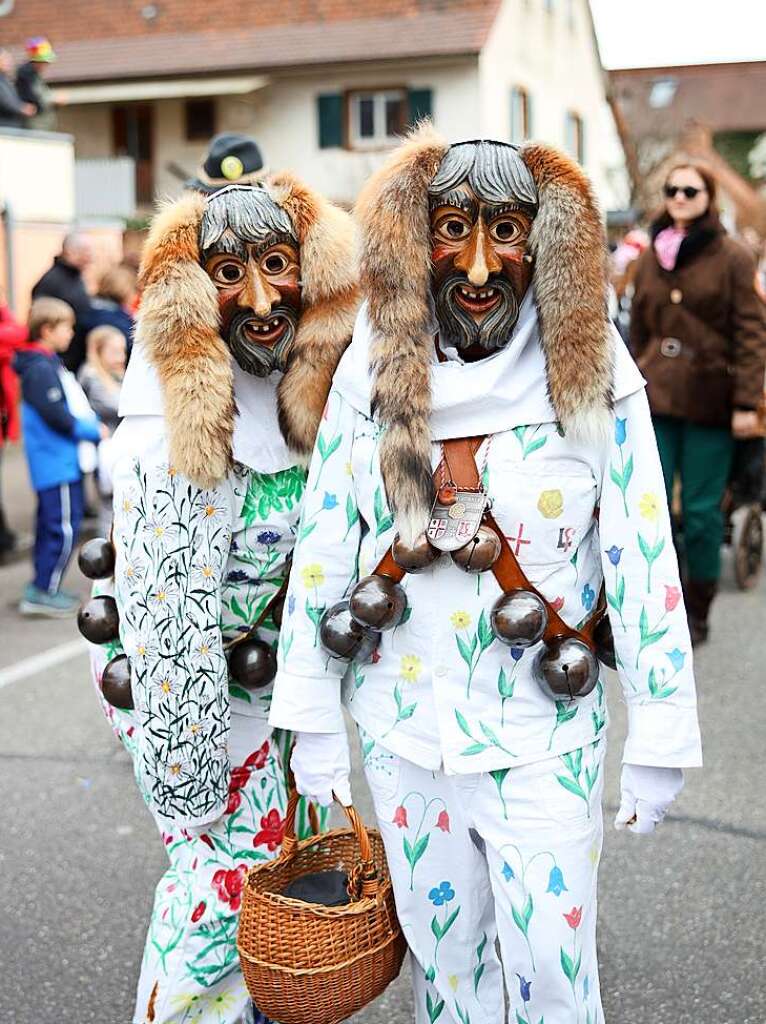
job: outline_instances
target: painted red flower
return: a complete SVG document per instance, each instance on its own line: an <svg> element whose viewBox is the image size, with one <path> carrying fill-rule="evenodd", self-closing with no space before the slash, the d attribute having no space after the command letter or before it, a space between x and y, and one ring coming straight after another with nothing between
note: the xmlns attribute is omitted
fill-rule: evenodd
<svg viewBox="0 0 766 1024"><path fill-rule="evenodd" d="M575 929L580 925L582 917L582 906L578 907L573 907L569 913L563 915L570 927L570 928Z"/></svg>
<svg viewBox="0 0 766 1024"><path fill-rule="evenodd" d="M396 809L392 822L400 828L407 828L408 826L407 812L405 807L400 805Z"/></svg>
<svg viewBox="0 0 766 1024"><path fill-rule="evenodd" d="M241 793L237 790L232 790L229 795L225 813L232 814L240 807L241 801Z"/></svg>
<svg viewBox="0 0 766 1024"><path fill-rule="evenodd" d="M239 910L242 892L247 871L247 865L241 864L231 871L220 869L213 874L212 885L221 901L228 904L233 912Z"/></svg>
<svg viewBox="0 0 766 1024"><path fill-rule="evenodd" d="M450 820L447 810L440 811L437 821L437 827L443 831L449 833L450 831Z"/></svg>
<svg viewBox="0 0 766 1024"><path fill-rule="evenodd" d="M213 841L208 834L201 834L199 838L207 845L208 845L210 849L214 851L215 847Z"/></svg>
<svg viewBox="0 0 766 1024"><path fill-rule="evenodd" d="M665 597L665 608L666 612L670 612L674 610L678 604L681 597L681 591L678 587L665 585L666 594Z"/></svg>
<svg viewBox="0 0 766 1024"><path fill-rule="evenodd" d="M259 749L249 755L244 764L245 767L253 768L260 770L264 768L268 758L269 752L269 742L265 741Z"/></svg>
<svg viewBox="0 0 766 1024"><path fill-rule="evenodd" d="M247 783L250 777L250 771L248 767L243 766L239 766L232 769L230 778L229 791L232 792L243 788Z"/></svg>
<svg viewBox="0 0 766 1024"><path fill-rule="evenodd" d="M381 659L381 655L377 647L372 653L370 660L371 664L377 664Z"/></svg>
<svg viewBox="0 0 766 1024"><path fill-rule="evenodd" d="M201 901L194 909L191 915L191 921L194 923L198 922L204 914L206 909L206 905L205 901Z"/></svg>
<svg viewBox="0 0 766 1024"><path fill-rule="evenodd" d="M261 829L254 838L253 842L253 846L266 845L268 850L273 852L277 847L281 845L284 835L285 827L285 821L281 818L277 809L271 809L266 816L261 817Z"/></svg>
<svg viewBox="0 0 766 1024"><path fill-rule="evenodd" d="M132 737L134 733L135 730L133 726L130 726L127 731L126 734L128 738Z"/></svg>
<svg viewBox="0 0 766 1024"><path fill-rule="evenodd" d="M563 608L565 601L564 596L557 596L552 602L551 600L551 605L556 612L558 612Z"/></svg>
<svg viewBox="0 0 766 1024"><path fill-rule="evenodd" d="M173 836L170 834L162 833L162 838L164 845L169 846L173 841Z"/></svg>

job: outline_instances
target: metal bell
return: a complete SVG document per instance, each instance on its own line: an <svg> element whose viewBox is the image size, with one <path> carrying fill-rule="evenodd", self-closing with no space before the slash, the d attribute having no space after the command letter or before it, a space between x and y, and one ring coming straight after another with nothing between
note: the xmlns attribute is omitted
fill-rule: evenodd
<svg viewBox="0 0 766 1024"><path fill-rule="evenodd" d="M608 614L604 614L596 626L593 633L593 640L596 655L599 661L611 668L616 669L616 659L613 633L611 623Z"/></svg>
<svg viewBox="0 0 766 1024"><path fill-rule="evenodd" d="M407 605L406 595L402 587L388 576L371 575L364 578L357 583L350 595L349 606L352 617L361 625L372 629L385 630L394 628L401 620Z"/></svg>
<svg viewBox="0 0 766 1024"><path fill-rule="evenodd" d="M114 598L110 596L98 596L92 598L80 608L77 618L77 624L80 632L90 643L101 644L116 640L119 636L119 616L117 606Z"/></svg>
<svg viewBox="0 0 766 1024"><path fill-rule="evenodd" d="M285 603L285 599L283 595L272 607L271 612L271 618L275 626L280 630L282 623Z"/></svg>
<svg viewBox="0 0 766 1024"><path fill-rule="evenodd" d="M273 650L269 644L257 639L248 639L235 644L229 653L228 660L229 673L233 680L246 689L258 689L266 686L273 681L277 670L277 661Z"/></svg>
<svg viewBox="0 0 766 1024"><path fill-rule="evenodd" d="M92 580L109 578L113 575L115 566L115 550L110 540L103 538L94 538L82 545L78 554L78 565L83 575Z"/></svg>
<svg viewBox="0 0 766 1024"><path fill-rule="evenodd" d="M528 648L539 642L545 633L548 617L545 604L538 595L530 591L516 590L502 595L497 599L490 613L490 623L495 636L503 643L513 647Z"/></svg>
<svg viewBox="0 0 766 1024"><path fill-rule="evenodd" d="M101 680L101 691L104 698L111 706L124 710L133 710L134 706L132 694L129 662L127 656L123 654L115 657L104 668Z"/></svg>
<svg viewBox="0 0 766 1024"><path fill-rule="evenodd" d="M352 618L347 600L335 604L325 612L320 624L320 640L324 650L333 657L348 661L364 662L368 660L376 649L380 640L380 633L362 626Z"/></svg>
<svg viewBox="0 0 766 1024"><path fill-rule="evenodd" d="M405 545L397 533L392 545L392 556L397 565L404 569L409 573L417 573L422 571L439 558L441 553L430 544L425 533L421 533L415 540L412 545Z"/></svg>
<svg viewBox="0 0 766 1024"><path fill-rule="evenodd" d="M573 637L555 639L539 651L533 664L533 674L542 691L553 700L569 700L579 696L585 696L593 690L599 678L598 662L594 654L584 642Z"/></svg>
<svg viewBox="0 0 766 1024"><path fill-rule="evenodd" d="M501 549L500 541L494 530L489 527L482 525L472 539L463 547L450 553L454 563L467 573L476 574L484 572L492 568L500 555Z"/></svg>

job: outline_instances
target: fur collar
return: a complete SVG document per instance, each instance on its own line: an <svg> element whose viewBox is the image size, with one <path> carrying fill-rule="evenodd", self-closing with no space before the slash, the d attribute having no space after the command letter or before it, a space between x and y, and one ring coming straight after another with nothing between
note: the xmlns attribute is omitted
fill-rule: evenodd
<svg viewBox="0 0 766 1024"><path fill-rule="evenodd" d="M366 185L355 208L362 234L361 283L374 338L370 354L373 382L372 409L385 429L381 442L380 461L389 501L402 537L409 541L425 528L432 499L430 414L431 410L430 375L434 330L430 284L430 230L427 188L447 150L448 143L426 122L405 141ZM539 206L528 244L535 261L533 279L550 402L564 429L580 440L605 438L611 424L613 400L613 349L607 311L606 247L601 217L590 184L581 169L566 156L547 146L529 143L520 151L537 185Z"/></svg>
<svg viewBox="0 0 766 1024"><path fill-rule="evenodd" d="M231 465L235 407L230 353L220 336L216 288L199 263L198 231L207 198L192 192L160 211L151 228L144 251L141 272L143 291L136 333L158 375L163 395L170 459L174 467L200 486L213 486L227 475ZM286 173L267 178L264 183L275 201L288 212L300 245L303 309L285 372L278 385L278 412L281 434L298 459L305 460L310 456L334 370L350 339L358 302L354 232L350 217Z"/></svg>

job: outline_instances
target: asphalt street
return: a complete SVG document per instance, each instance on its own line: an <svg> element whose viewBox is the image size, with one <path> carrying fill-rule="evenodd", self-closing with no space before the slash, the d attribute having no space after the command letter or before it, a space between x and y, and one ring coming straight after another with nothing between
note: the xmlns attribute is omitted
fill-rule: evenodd
<svg viewBox="0 0 766 1024"><path fill-rule="evenodd" d="M164 868L164 854L155 829L134 787L129 760L114 740L94 697L73 621L28 621L14 607L29 571L25 561L0 567L0 764L4 810L0 839L0 1023L5 1024L128 1024L153 889ZM606 1019L611 1024L765 1024L764 911L766 904L766 709L766 579L753 594L736 592L728 566L712 623L712 641L696 658L706 768L688 773L686 788L659 832L650 839L607 830L600 889L600 959ZM356 1019L356 1024L403 1024L413 1018L406 973ZM607 779L607 819L610 824L616 808L625 717L616 680L610 680L611 727ZM13 525L28 529L31 507L16 451L4 465L4 489ZM354 791L367 818L372 818L364 784L357 770ZM88 586L73 569L65 585L85 595Z"/></svg>

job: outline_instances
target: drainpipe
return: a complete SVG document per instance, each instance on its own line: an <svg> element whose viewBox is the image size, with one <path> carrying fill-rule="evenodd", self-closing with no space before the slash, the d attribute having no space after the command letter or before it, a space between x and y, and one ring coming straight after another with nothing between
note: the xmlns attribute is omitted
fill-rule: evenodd
<svg viewBox="0 0 766 1024"><path fill-rule="evenodd" d="M4 228L3 234L4 240L4 252L6 272L5 288L7 304L13 313L15 310L14 252L13 239L13 218L10 206L6 201L0 211L0 215Z"/></svg>

